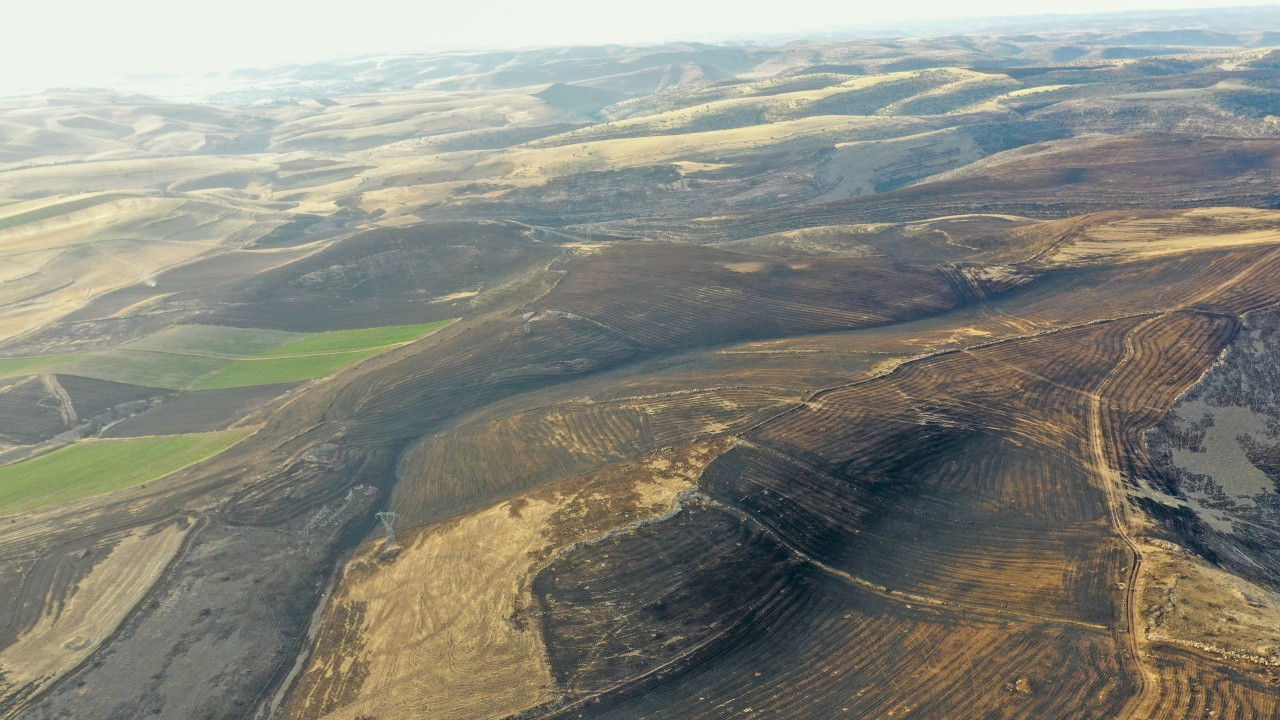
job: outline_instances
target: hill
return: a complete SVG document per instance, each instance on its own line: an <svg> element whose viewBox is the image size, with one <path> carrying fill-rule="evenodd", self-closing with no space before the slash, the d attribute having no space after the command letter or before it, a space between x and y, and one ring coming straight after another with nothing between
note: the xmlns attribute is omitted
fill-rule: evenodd
<svg viewBox="0 0 1280 720"><path fill-rule="evenodd" d="M1280 711L1280 378L1279 77L1264 10L1225 12L1217 25L1194 13L1030 23L1017 29L756 44L579 47L362 58L234 73L214 98L181 102L120 91L62 91L0 101L0 591L0 718L526 719L557 718L1275 718Z"/></svg>

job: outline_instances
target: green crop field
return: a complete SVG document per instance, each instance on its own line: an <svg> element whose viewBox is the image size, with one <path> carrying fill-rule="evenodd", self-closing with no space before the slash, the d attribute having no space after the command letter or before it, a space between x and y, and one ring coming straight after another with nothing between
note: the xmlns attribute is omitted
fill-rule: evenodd
<svg viewBox="0 0 1280 720"><path fill-rule="evenodd" d="M191 389L206 390L302 381L326 377L349 365L382 352L382 347L370 349L267 358L239 359L230 361L214 372L199 379Z"/></svg>
<svg viewBox="0 0 1280 720"><path fill-rule="evenodd" d="M205 390L311 380L326 377L354 363L433 332L452 323L453 319L433 323L317 333L298 333L260 329L194 325L178 325L110 350L94 352L23 358L0 358L0 378L47 372L57 372L156 388Z"/></svg>
<svg viewBox="0 0 1280 720"><path fill-rule="evenodd" d="M433 323L304 334L298 332L299 339L268 351L265 355L276 356L324 352L362 350L406 343L436 331L452 323L453 319Z"/></svg>
<svg viewBox="0 0 1280 720"><path fill-rule="evenodd" d="M209 355L235 357L253 357L283 345L305 338L305 334L284 331L192 324L176 325L128 343L125 347L131 350L151 350L198 355Z"/></svg>
<svg viewBox="0 0 1280 720"><path fill-rule="evenodd" d="M182 468L222 452L245 436L246 431L234 431L115 440L86 440L32 459L0 467L0 513L17 513L134 486L162 478Z"/></svg>
<svg viewBox="0 0 1280 720"><path fill-rule="evenodd" d="M13 377L36 374L51 371L63 367L79 358L80 354L64 354L57 355L30 357L0 358L0 378Z"/></svg>
<svg viewBox="0 0 1280 720"><path fill-rule="evenodd" d="M87 354L72 362L58 368L58 372L149 387L176 389L186 389L203 377L216 371L231 361L225 358L203 355L138 350L123 348Z"/></svg>
<svg viewBox="0 0 1280 720"><path fill-rule="evenodd" d="M299 339L267 350L254 357L236 359L198 381L193 389L205 390L310 380L328 376L347 366L383 352L387 348L420 338L450 324L452 320L433 323L308 334L296 334Z"/></svg>

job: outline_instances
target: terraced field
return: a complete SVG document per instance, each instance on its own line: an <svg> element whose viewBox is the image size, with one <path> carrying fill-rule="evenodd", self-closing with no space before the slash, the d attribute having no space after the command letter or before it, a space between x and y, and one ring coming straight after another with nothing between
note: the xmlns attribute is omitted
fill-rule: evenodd
<svg viewBox="0 0 1280 720"><path fill-rule="evenodd" d="M1268 104L1280 70L1272 10L1033 23L974 35L796 43L586 47L361 58L228 74L222 96L184 103L109 91L63 91L0 101L0 608L0 717L312 720L631 718L1274 719L1280 711L1280 201L1280 127Z"/></svg>

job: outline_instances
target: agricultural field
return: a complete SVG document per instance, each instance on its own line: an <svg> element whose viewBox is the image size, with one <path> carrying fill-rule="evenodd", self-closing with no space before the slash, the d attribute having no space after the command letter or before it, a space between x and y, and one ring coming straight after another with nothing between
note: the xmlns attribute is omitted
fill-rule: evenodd
<svg viewBox="0 0 1280 720"><path fill-rule="evenodd" d="M96 89L0 99L0 720L103 718L310 720L657 718L920 718L958 720L1274 720L1280 710L1280 360L1280 37L1274 8L1025 21L967 34L749 44L580 47L381 56L235 72L203 99Z"/></svg>
<svg viewBox="0 0 1280 720"><path fill-rule="evenodd" d="M14 209L0 216L0 231L7 230L31 223L47 220L130 196L121 194L100 194L38 207L27 210Z"/></svg>
<svg viewBox="0 0 1280 720"><path fill-rule="evenodd" d="M41 357L0 359L0 377L13 377L51 371L149 387L194 390L209 390L295 382L324 378L348 366L392 348L420 338L450 324L448 320L422 324L317 333L305 333L195 325L179 325L105 351Z"/></svg>
<svg viewBox="0 0 1280 720"><path fill-rule="evenodd" d="M153 481L226 450L244 437L239 431L207 434L121 440L87 440L32 459L0 467L0 512L9 515L50 505L59 504Z"/></svg>

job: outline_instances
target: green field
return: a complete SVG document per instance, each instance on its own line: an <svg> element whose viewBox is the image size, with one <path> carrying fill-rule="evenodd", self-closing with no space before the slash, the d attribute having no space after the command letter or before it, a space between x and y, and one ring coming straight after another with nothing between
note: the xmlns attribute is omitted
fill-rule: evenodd
<svg viewBox="0 0 1280 720"><path fill-rule="evenodd" d="M0 358L0 378L47 372L58 372L156 388L206 390L312 380L326 377L347 366L433 332L452 323L453 319L432 323L317 333L299 333L260 329L194 325L177 325L112 350L32 358Z"/></svg>
<svg viewBox="0 0 1280 720"><path fill-rule="evenodd" d="M58 368L59 372L149 387L176 389L186 389L200 378L216 371L230 361L224 358L201 355L122 349L86 354L65 366Z"/></svg>
<svg viewBox="0 0 1280 720"><path fill-rule="evenodd" d="M192 387L195 391L302 381L326 377L349 365L382 352L382 347L370 349L291 356L232 360L216 371L199 379Z"/></svg>
<svg viewBox="0 0 1280 720"><path fill-rule="evenodd" d="M284 331L191 324L176 325L131 342L124 346L130 349L140 349L189 354L235 357L252 357L277 347L305 338L305 334Z"/></svg>
<svg viewBox="0 0 1280 720"><path fill-rule="evenodd" d="M262 352L255 357L238 358L196 382L193 389L203 390L302 381L326 377L347 366L381 353L387 349L422 337L450 324L452 320L426 324L306 334L295 340Z"/></svg>
<svg viewBox="0 0 1280 720"><path fill-rule="evenodd" d="M116 440L85 440L36 458L0 467L0 513L17 513L138 485L164 477L182 468L222 452L245 436L245 430Z"/></svg>
<svg viewBox="0 0 1280 720"><path fill-rule="evenodd" d="M5 230L67 214L116 200L136 196L128 194L104 194L56 204L7 217L0 219L0 230Z"/></svg>
<svg viewBox="0 0 1280 720"><path fill-rule="evenodd" d="M6 358L0 358L0 378L37 374L65 367L79 358L80 354L65 354L49 356Z"/></svg>
<svg viewBox="0 0 1280 720"><path fill-rule="evenodd" d="M275 357L294 354L358 350L383 347L406 343L434 332L452 323L452 319L432 323L317 333L301 334L299 339L272 350L266 354Z"/></svg>

